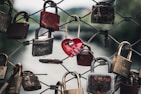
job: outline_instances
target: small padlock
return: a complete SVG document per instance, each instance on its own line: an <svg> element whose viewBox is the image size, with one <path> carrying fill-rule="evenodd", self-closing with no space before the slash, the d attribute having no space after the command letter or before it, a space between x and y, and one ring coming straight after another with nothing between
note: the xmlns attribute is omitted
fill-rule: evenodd
<svg viewBox="0 0 141 94"><path fill-rule="evenodd" d="M7 64L8 66L8 56L4 53L0 53L0 79L4 79L6 75L8 67Z"/></svg>
<svg viewBox="0 0 141 94"><path fill-rule="evenodd" d="M6 94L20 94L21 87L22 83L22 64L19 63L15 65L19 67L19 69L17 74L10 83L7 90ZM14 73L14 70L13 71Z"/></svg>
<svg viewBox="0 0 141 94"><path fill-rule="evenodd" d="M8 13L6 13L4 11L0 11L0 32L7 32L7 29L8 29L11 23L11 20L12 20L12 11L13 11L13 6L12 3L10 2L10 0L5 0L5 1L4 0L0 0L0 1L4 1L4 5L6 5L6 4L9 6L9 10L8 10ZM6 1L7 3L5 3ZM8 4L7 4L8 3Z"/></svg>
<svg viewBox="0 0 141 94"><path fill-rule="evenodd" d="M44 2L43 11L41 11L40 18L40 27L47 28L47 29L51 29L52 31L57 30L59 30L60 16L56 13L58 13L57 5L54 1L50 0L48 0ZM44 9L46 9L46 4L50 4L51 3L50 7L56 8L55 9L55 13L48 12Z"/></svg>
<svg viewBox="0 0 141 94"><path fill-rule="evenodd" d="M111 69L110 65L111 67L111 61L106 57L96 57L91 64L91 71L90 69L91 73L88 75L87 84L87 91L88 93L97 94L112 94L114 91L114 85L115 79L114 79L115 77L113 73L110 73L110 67ZM95 67L96 69L96 64L94 63L97 63L96 62L101 64L99 65L108 65L108 73L98 72L94 72Z"/></svg>
<svg viewBox="0 0 141 94"><path fill-rule="evenodd" d="M112 67L112 71L115 73L127 78L128 78L130 72L131 64L132 64L131 61L132 51L130 50L131 46L132 45L128 42L126 41L124 41L120 43L118 47L118 50L113 59ZM125 46L129 46L128 50L129 48L129 50L127 58L126 58L122 56L121 55L122 48Z"/></svg>
<svg viewBox="0 0 141 94"><path fill-rule="evenodd" d="M29 30L29 22L28 24L29 17L28 13L24 11L21 11L19 12L14 16L13 21L9 27L7 32L8 38L18 39L22 39L26 38ZM20 16L23 16L24 21L22 22L21 22L16 19Z"/></svg>
<svg viewBox="0 0 141 94"><path fill-rule="evenodd" d="M84 94L83 88L81 86L80 78L78 73L76 72L68 72L66 73L65 73L62 79L62 84L63 84L61 92L61 94ZM76 77L78 86L78 88L70 89L66 89L66 80L65 82L66 77L68 74L72 74Z"/></svg>
<svg viewBox="0 0 141 94"><path fill-rule="evenodd" d="M91 50L91 47L89 45L85 44L84 45L84 46L81 52L76 55L77 60L77 64L83 66L90 66L92 61L93 61L94 58L93 53ZM87 47L86 49L84 48Z"/></svg>
<svg viewBox="0 0 141 94"><path fill-rule="evenodd" d="M29 71L24 71L22 75L23 77L23 79L22 84L25 91L32 91L41 89L41 85L39 81L37 76L35 76L35 74L33 72Z"/></svg>
<svg viewBox="0 0 141 94"><path fill-rule="evenodd" d="M109 24L113 24L114 22L115 15L114 14L114 5L112 3L108 2L98 2L97 4L92 7L92 11L91 20L92 23L96 23Z"/></svg>
<svg viewBox="0 0 141 94"><path fill-rule="evenodd" d="M54 38L52 36L50 31L48 31L48 36L44 35L46 36L43 36L39 37L39 33L41 28L37 28L39 29L36 29L35 35L35 39L33 39L32 51L32 55L35 56L41 56L45 55L52 54L53 46L53 40ZM43 37L45 38L42 38Z"/></svg>
<svg viewBox="0 0 141 94"><path fill-rule="evenodd" d="M120 94L138 94L139 93L139 89L140 87L138 77L135 76L137 76L135 72L131 71L130 70L129 78L123 79L125 80L121 83L120 90Z"/></svg>
<svg viewBox="0 0 141 94"><path fill-rule="evenodd" d="M61 45L63 50L68 56L72 57L78 54L78 52L79 54L81 50L83 45L83 41L79 38L80 34L80 20L79 16L75 15L73 15L71 16L75 18L74 19L78 22L78 29L77 33L78 33L76 38L71 38L73 39L69 38L68 37L68 24L66 24L65 29L66 30L65 34L65 38L62 42ZM67 20L67 22L69 22L71 17L70 16Z"/></svg>

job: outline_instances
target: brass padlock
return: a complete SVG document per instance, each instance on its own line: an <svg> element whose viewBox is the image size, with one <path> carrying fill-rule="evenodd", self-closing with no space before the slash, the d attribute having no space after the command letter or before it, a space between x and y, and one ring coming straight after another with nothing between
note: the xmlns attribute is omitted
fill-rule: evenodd
<svg viewBox="0 0 141 94"><path fill-rule="evenodd" d="M11 82L8 87L8 89L6 93L7 94L20 94L21 87L22 83L22 64L19 63L15 65L19 67L19 69L17 75L15 76ZM13 71L14 73L14 70Z"/></svg>
<svg viewBox="0 0 141 94"><path fill-rule="evenodd" d="M112 71L117 74L122 76L128 78L130 72L131 64L132 64L131 61L132 51L130 50L131 46L131 44L129 42L125 41L124 41L120 43L118 47L118 50L113 59L112 67ZM121 56L121 53L122 49L124 46L128 46L128 52L129 50L128 55L129 56L125 57Z"/></svg>
<svg viewBox="0 0 141 94"><path fill-rule="evenodd" d="M35 39L33 39L32 51L32 55L35 56L41 56L45 55L52 54L53 46L53 39L54 39L51 34L51 31L48 31L48 37L47 35L41 36L39 38L39 33L41 28L37 28L35 34Z"/></svg>
<svg viewBox="0 0 141 94"><path fill-rule="evenodd" d="M0 79L4 79L5 78L8 67L7 64L8 66L8 56L4 53L0 53Z"/></svg>
<svg viewBox="0 0 141 94"><path fill-rule="evenodd" d="M32 91L41 89L41 85L39 81L37 76L35 76L35 74L33 72L29 71L24 71L22 75L23 77L23 79L22 84L25 91Z"/></svg>
<svg viewBox="0 0 141 94"><path fill-rule="evenodd" d="M87 92L91 94L112 94L114 92L115 76L114 74L110 72L111 65L111 61L106 57L97 57L92 61L91 66L91 71L90 69L91 73L88 75L87 82ZM107 70L108 68L108 72L95 72L95 70L96 66L102 66L102 65L106 65L108 66ZM96 61L97 63L101 63L96 65Z"/></svg>
<svg viewBox="0 0 141 94"><path fill-rule="evenodd" d="M80 78L77 72L68 72L64 74L62 81L63 86L62 87L61 93L64 94L84 94L83 88L81 87ZM72 89L66 89L66 80L65 82L66 76L69 74L71 74L75 76L77 80L78 88Z"/></svg>

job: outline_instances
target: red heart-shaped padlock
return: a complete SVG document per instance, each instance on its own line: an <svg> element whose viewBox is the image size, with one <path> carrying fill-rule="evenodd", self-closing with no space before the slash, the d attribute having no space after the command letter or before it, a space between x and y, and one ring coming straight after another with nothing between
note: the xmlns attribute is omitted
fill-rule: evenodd
<svg viewBox="0 0 141 94"><path fill-rule="evenodd" d="M72 57L78 54L78 52L79 54L82 48L83 42L80 38L76 38L72 39L67 38L62 41L62 45L61 45L65 53L71 57Z"/></svg>

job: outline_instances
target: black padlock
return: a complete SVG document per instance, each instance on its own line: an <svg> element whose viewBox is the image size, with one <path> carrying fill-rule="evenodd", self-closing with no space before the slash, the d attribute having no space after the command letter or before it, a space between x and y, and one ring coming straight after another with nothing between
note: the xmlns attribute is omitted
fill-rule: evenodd
<svg viewBox="0 0 141 94"><path fill-rule="evenodd" d="M41 56L45 55L52 54L53 46L53 39L54 39L51 34L51 31L48 31L48 36L45 36L47 35L41 36L39 38L39 32L41 28L37 28L39 29L36 29L35 35L35 39L33 39L32 54L34 56ZM43 37L45 38L40 38Z"/></svg>
<svg viewBox="0 0 141 94"><path fill-rule="evenodd" d="M41 89L41 85L39 81L37 76L35 76L35 74L33 72L29 71L24 71L22 75L23 77L23 79L22 84L25 91L32 91Z"/></svg>
<svg viewBox="0 0 141 94"><path fill-rule="evenodd" d="M97 4L92 7L92 9L91 22L94 23L109 24L113 24L114 22L115 15L114 14L114 7L112 3L108 2L98 2Z"/></svg>
<svg viewBox="0 0 141 94"><path fill-rule="evenodd" d="M19 69L17 74L10 83L7 90L6 94L20 94L21 87L22 83L22 64L19 63L15 65L19 67ZM13 71L14 73L14 70Z"/></svg>
<svg viewBox="0 0 141 94"><path fill-rule="evenodd" d="M8 56L4 53L0 53L0 79L4 79L6 75L8 67L7 65L8 63Z"/></svg>

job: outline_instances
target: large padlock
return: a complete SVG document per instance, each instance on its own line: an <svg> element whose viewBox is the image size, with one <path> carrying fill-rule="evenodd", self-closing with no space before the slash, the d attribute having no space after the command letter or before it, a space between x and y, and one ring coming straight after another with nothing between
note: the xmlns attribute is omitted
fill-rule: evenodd
<svg viewBox="0 0 141 94"><path fill-rule="evenodd" d="M0 53L0 79L4 79L6 75L8 67L7 64L8 66L8 56L4 53Z"/></svg>
<svg viewBox="0 0 141 94"><path fill-rule="evenodd" d="M7 33L8 37L11 38L18 39L22 39L26 38L29 30L29 25L28 21L29 17L27 12L23 11L18 12L15 16L14 15L13 21L9 27ZM19 16L23 16L23 19L26 21L24 21L20 22L22 21L17 21L17 19Z"/></svg>
<svg viewBox="0 0 141 94"><path fill-rule="evenodd" d="M73 15L71 16L75 18L74 19L78 22L78 33L76 38L71 38L73 39L69 38L68 37L68 24L66 24L65 29L66 30L65 34L65 38L62 42L61 45L63 50L68 56L72 57L78 54L78 52L79 54L83 46L83 41L79 38L80 34L80 19L77 15ZM68 23L70 20L70 16L67 20Z"/></svg>
<svg viewBox="0 0 141 94"><path fill-rule="evenodd" d="M87 83L87 92L93 94L112 94L114 92L115 76L113 73L110 73L110 67L111 69L110 65L111 67L111 61L106 57L96 57L91 64L91 72L88 76ZM108 65L108 73L106 72L95 72L94 69L96 68L96 64L94 63L97 63L96 62L101 64L99 65ZM98 64L97 66L99 66Z"/></svg>
<svg viewBox="0 0 141 94"><path fill-rule="evenodd" d="M32 51L32 55L35 56L41 56L45 55L52 54L53 46L53 40L54 38L52 36L50 31L48 31L48 37L47 35L41 36L40 37L39 33L41 30L40 31L41 28L40 27L36 29L35 35L35 39L33 39Z"/></svg>
<svg viewBox="0 0 141 94"><path fill-rule="evenodd" d="M40 18L40 27L41 27L53 30L54 31L55 30L59 30L60 16L56 13L58 13L57 4L51 0L48 0L44 2L43 11L41 11ZM55 8L55 13L48 12L44 9L46 9L46 5L47 3L52 5L49 6Z"/></svg>
<svg viewBox="0 0 141 94"><path fill-rule="evenodd" d="M114 55L112 65L112 71L117 74L122 76L128 78L130 72L131 64L132 64L131 61L132 51L130 50L131 46L131 44L129 42L125 41L124 41L119 44L117 53ZM126 57L121 56L121 51L124 51L122 50L123 48L124 47L126 46L125 50L123 50L128 52L128 56ZM127 47L127 51L126 49Z"/></svg>
<svg viewBox="0 0 141 94"><path fill-rule="evenodd" d="M65 73L62 80L62 84L63 86L62 87L61 94L84 94L83 88L81 86L80 78L78 73L76 72L68 72L66 73ZM71 74L75 76L77 80L78 87L73 89L66 89L66 80L65 82L66 78L66 76L69 74Z"/></svg>
<svg viewBox="0 0 141 94"><path fill-rule="evenodd" d="M114 5L112 3L108 2L98 2L97 4L92 7L92 11L91 20L92 23L96 23L109 24L113 24L114 22L115 15L114 14Z"/></svg>
<svg viewBox="0 0 141 94"><path fill-rule="evenodd" d="M123 80L122 84L121 82L120 90L120 94L139 94L139 90L140 86L138 78L137 73L133 71L130 71L129 77Z"/></svg>
<svg viewBox="0 0 141 94"><path fill-rule="evenodd" d="M22 75L23 77L23 79L22 84L25 91L32 91L41 89L41 85L38 79L38 78L33 72L29 71L24 71Z"/></svg>
<svg viewBox="0 0 141 94"><path fill-rule="evenodd" d="M7 32L7 30L10 24L11 24L12 17L11 14L12 16L13 7L12 2L11 4L10 0L6 0L6 1L8 4L9 8L8 13L6 13L2 11L0 11L0 32ZM3 2L6 3L4 5L7 3Z"/></svg>
<svg viewBox="0 0 141 94"><path fill-rule="evenodd" d="M92 61L93 61L94 57L93 53L90 46L86 44L84 44L84 46L81 52L77 54L76 59L77 57L77 64L83 66L90 66ZM86 47L86 48L85 49L85 47Z"/></svg>
<svg viewBox="0 0 141 94"><path fill-rule="evenodd" d="M8 87L6 94L20 94L21 87L22 83L22 64L19 63L15 65L19 67L19 69L17 75L13 78ZM13 71L14 73L14 70Z"/></svg>

